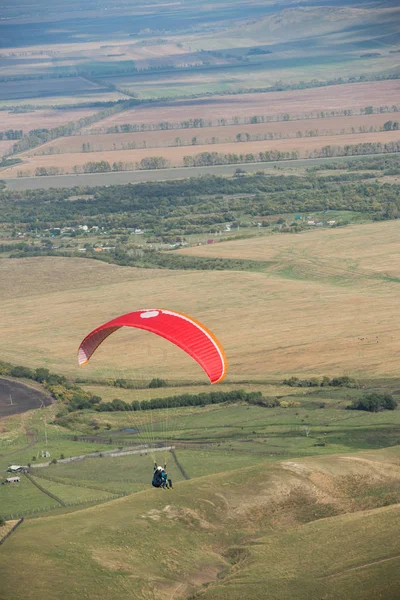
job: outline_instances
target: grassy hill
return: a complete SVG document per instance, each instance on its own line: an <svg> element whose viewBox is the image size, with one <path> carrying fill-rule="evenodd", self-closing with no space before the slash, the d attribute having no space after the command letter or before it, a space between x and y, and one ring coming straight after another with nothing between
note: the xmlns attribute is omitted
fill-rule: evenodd
<svg viewBox="0 0 400 600"><path fill-rule="evenodd" d="M358 599L393 598L400 582L398 564L400 551L397 532L399 524L399 446L389 450L331 457L304 458L272 465L264 464L178 483L174 491L149 490L75 513L27 521L1 550L0 572L3 582L1 592L4 598L23 597L35 600L51 587L53 599L74 598L122 599L186 598L208 584L203 597L212 599L243 598L244 589L248 599L265 598L266 589L271 599L347 598Z"/></svg>
<svg viewBox="0 0 400 600"><path fill-rule="evenodd" d="M254 258L265 261L259 271L173 271L122 267L83 259L50 257L1 260L0 265L3 298L0 327L7 334L0 339L0 350L3 360L34 367L43 366L60 373L91 378L102 377L125 377L149 380L153 377L178 378L184 373L186 381L205 382L201 369L178 349L144 332L119 331L104 344L88 366L78 371L75 357L79 343L91 329L117 315L145 306L167 307L196 316L216 334L225 348L230 366L227 382L271 379L296 374L340 375L345 374L371 377L398 376L397 354L399 349L398 320L398 221L334 229L319 229L299 235L274 235L187 249L185 253L227 257Z"/></svg>

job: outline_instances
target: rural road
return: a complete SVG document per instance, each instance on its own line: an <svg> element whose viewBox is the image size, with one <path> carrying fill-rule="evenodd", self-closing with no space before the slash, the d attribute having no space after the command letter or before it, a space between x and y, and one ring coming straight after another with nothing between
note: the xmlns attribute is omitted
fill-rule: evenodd
<svg viewBox="0 0 400 600"><path fill-rule="evenodd" d="M226 176L233 175L238 167L247 173L274 169L278 167L284 168L288 167L310 167L314 165L322 164L327 161L331 162L343 160L362 160L367 155L330 158L304 159L272 162L263 162L229 165L225 165L198 167L180 167L167 169L132 171L124 171L104 173L60 175L55 176L8 178L1 178L0 172L0 180L5 182L8 189L18 191L33 189L70 188L85 186L98 186L134 184L143 182L172 180L209 175L215 175ZM394 156L391 154L372 154L367 157Z"/></svg>

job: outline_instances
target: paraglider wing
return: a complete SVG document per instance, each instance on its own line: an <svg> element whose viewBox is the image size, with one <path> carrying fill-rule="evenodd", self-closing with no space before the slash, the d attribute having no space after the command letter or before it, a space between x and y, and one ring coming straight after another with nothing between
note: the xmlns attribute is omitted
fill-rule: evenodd
<svg viewBox="0 0 400 600"><path fill-rule="evenodd" d="M79 366L87 363L100 344L110 335L122 327L131 327L145 330L161 336L179 347L192 357L204 370L212 383L218 383L226 376L227 362L222 346L210 331L203 325L189 316L173 311L161 309L147 309L129 313L116 318L100 326L87 335L79 347L78 356Z"/></svg>

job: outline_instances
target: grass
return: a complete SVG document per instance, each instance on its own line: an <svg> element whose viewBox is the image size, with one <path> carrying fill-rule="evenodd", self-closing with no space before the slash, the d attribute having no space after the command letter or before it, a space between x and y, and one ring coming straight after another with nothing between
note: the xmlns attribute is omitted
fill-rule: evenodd
<svg viewBox="0 0 400 600"><path fill-rule="evenodd" d="M340 375L345 374L377 377L399 373L396 358L399 337L396 328L398 275L398 221L325 230L317 230L298 235L267 236L188 249L184 253L262 259L273 262L268 270L256 273L222 272L178 272L137 269L97 263L88 260L59 258L7 259L0 261L0 271L5 282L0 327L8 333L0 347L3 359L32 366L42 366L77 377L143 379L147 381L156 376L167 379L185 374L185 381L205 382L201 369L180 351L166 342L143 332L119 331L102 345L88 366L77 370L75 354L80 341L92 328L116 315L148 304L166 306L194 315L215 333L225 348L229 363L227 383L243 380L283 379L287 375ZM11 323L24 316L24 337ZM62 281L55 275L62 270Z"/></svg>
<svg viewBox="0 0 400 600"><path fill-rule="evenodd" d="M145 402L153 398L161 398L184 394L192 394L209 393L213 391L210 385L175 385L176 382L172 382L174 385L170 387L137 389L125 389L112 386L92 385L82 385L83 389L101 397L103 401L109 402L116 398L129 402L136 400L141 402ZM288 390L287 386L270 384L241 384L230 383L222 385L219 389L226 392L239 389L245 386L247 392L262 392L264 396L278 396L287 395ZM294 388L290 393L302 393L301 388Z"/></svg>
<svg viewBox="0 0 400 600"><path fill-rule="evenodd" d="M399 447L389 450L333 457L299 459L272 464L266 462L237 470L177 483L174 491L149 490L71 514L28 520L15 536L10 539L0 565L4 593L8 596L15 565L23 563L25 567L20 577L13 581L13 594L29 589L29 598L35 599L51 584L54 595L60 598L79 599L83 592L100 599L127 598L132 596L132 576L137 599L157 597L168 598L183 590L187 595L203 589L204 596L211 599L242 598L244 588L248 598L264 598L266 587L271 598L335 598L355 598L371 600L379 594L389 598L398 583L397 557L398 553L397 526L399 516L398 465ZM365 500L353 500L353 487L362 477L365 488L375 489L378 476L392 496L389 504L381 509L381 497L367 511L357 512ZM41 579L34 576L37 564L42 564ZM72 569L75 575L73 579L68 576Z"/></svg>
<svg viewBox="0 0 400 600"><path fill-rule="evenodd" d="M9 484L1 485L0 490L0 498L1 514L12 518L37 511L48 510L60 505L55 500L47 496L42 492L30 481L26 477L22 476L19 484Z"/></svg>
<svg viewBox="0 0 400 600"><path fill-rule="evenodd" d="M201 407L185 407L168 410L168 443L174 443L179 462L190 479L265 463L275 463L283 459L312 456L330 457L340 453L396 446L400 441L400 410L382 413L368 413L360 411L346 411L345 407L359 394L360 390L335 390L321 389L285 397L299 400L300 406L293 408L266 408L238 404ZM161 452L156 454L93 458L66 464L60 463L36 470L32 460L33 476L42 486L67 503L102 501L111 495L132 494L149 488L153 461L167 462L169 475L176 482L184 479L170 453ZM166 410L159 410L136 413L95 413L87 411L69 416L69 429L51 423L51 411L55 412L56 407L48 407L47 444L52 457L60 457L53 450L56 443L58 451L67 457L121 447L132 442L153 444L165 440ZM25 415L26 426L37 433L35 446L9 456L3 455L0 464L4 477L7 464L27 464L31 455L37 455L44 447L43 431L37 428L38 410ZM14 499L19 487L0 486L0 502L9 515L14 508ZM50 506L47 496L38 494L32 490L38 501L32 505L34 509L46 510ZM20 513L30 514L31 500L28 494L19 509ZM89 435L100 443L73 441L74 436ZM128 427L135 427L145 431L146 435L120 431ZM12 418L5 422L11 431L20 424ZM110 439L112 444L100 444ZM93 430L93 421L99 429Z"/></svg>

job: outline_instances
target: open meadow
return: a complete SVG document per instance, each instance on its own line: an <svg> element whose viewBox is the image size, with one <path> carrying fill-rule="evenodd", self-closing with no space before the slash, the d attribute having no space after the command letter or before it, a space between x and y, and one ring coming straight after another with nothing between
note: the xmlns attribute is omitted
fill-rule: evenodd
<svg viewBox="0 0 400 600"><path fill-rule="evenodd" d="M396 279L400 278L400 246L399 242L400 224L397 220L390 223L378 223L349 226L322 232L311 230L288 240L285 236L261 237L242 240L228 241L223 243L182 249L178 251L180 254L232 258L243 258L257 260L268 260L275 263L278 275L286 269L288 277L291 269L293 278L318 280L316 279L343 278L343 283L355 284L357 279L364 280L381 276Z"/></svg>
<svg viewBox="0 0 400 600"><path fill-rule="evenodd" d="M202 272L135 269L74 258L3 259L0 263L3 281L7 282L3 289L1 328L7 335L0 344L3 359L32 366L46 366L57 372L78 376L74 355L81 339L98 324L126 311L149 305L167 307L194 315L209 326L222 341L230 364L229 380L277 378L294 374L353 374L379 376L397 374L398 338L396 320L398 301L398 221L334 230L317 230L302 234L241 240L180 251L185 253L253 257L264 260L259 272ZM142 332L134 334L135 344L130 347L131 332L120 331L100 349L90 365L81 369L85 377L125 376L128 371L135 377L167 376L179 360L187 380L202 381L201 370L178 351ZM112 349L128 344L117 360ZM61 282L56 275L61 269L64 274ZM365 259L362 255L366 244L368 249ZM137 343L143 350L137 355ZM16 324L23 314L23 324Z"/></svg>

